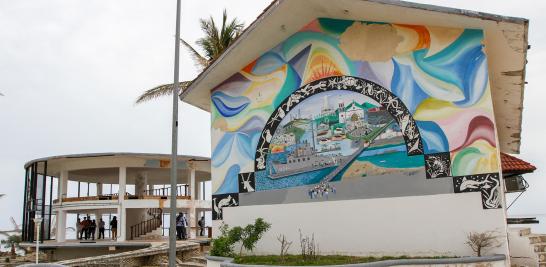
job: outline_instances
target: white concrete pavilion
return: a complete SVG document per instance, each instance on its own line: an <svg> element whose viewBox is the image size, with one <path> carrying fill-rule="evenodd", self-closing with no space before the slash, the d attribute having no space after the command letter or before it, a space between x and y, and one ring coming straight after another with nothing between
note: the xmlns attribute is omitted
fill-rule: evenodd
<svg viewBox="0 0 546 267"><path fill-rule="evenodd" d="M108 220L114 216L118 218L118 242L145 238L149 235L168 235L163 227L168 227L168 216L170 189L170 154L123 153L95 153L57 156L35 159L25 164L26 173L25 188L25 202L23 220L23 241L36 241L33 219L36 214L41 214L44 220L39 238L43 240L56 240L56 242L67 242L67 231L73 231L76 222L74 214L81 218L88 216L94 219L102 218L106 223L106 240L110 237ZM198 231L197 222L201 216L210 216L211 204L206 184L210 179L210 162L208 158L189 156L178 156L177 211L185 213L188 220L190 238L196 238Z"/></svg>

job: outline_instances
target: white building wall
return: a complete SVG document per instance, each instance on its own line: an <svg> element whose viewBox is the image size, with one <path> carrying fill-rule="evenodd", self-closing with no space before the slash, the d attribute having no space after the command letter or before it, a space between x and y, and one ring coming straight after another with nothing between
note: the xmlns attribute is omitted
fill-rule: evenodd
<svg viewBox="0 0 546 267"><path fill-rule="evenodd" d="M261 217L273 225L259 243L254 253L261 254L269 254L280 249L277 235L284 234L293 243L289 253L298 253L299 245L299 228L305 236L313 234L322 254L380 255L393 255L432 256L436 255L457 256L469 256L474 254L465 243L467 233L472 231L479 232L495 230L504 237L503 246L491 250L487 254L508 254L504 221L505 217L503 209L482 210L480 193L467 193L463 194L447 194L423 196L335 201L323 201L311 203L298 203L278 205L265 205L230 207L224 208L224 222L231 226L246 225ZM214 226L220 225L216 221Z"/></svg>

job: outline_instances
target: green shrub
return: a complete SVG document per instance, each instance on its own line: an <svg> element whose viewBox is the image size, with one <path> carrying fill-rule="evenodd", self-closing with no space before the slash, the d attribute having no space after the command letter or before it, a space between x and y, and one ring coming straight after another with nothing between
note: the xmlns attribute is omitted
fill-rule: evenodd
<svg viewBox="0 0 546 267"><path fill-rule="evenodd" d="M265 222L262 218L258 218L255 222L244 227L234 227L230 229L227 224L223 224L220 228L221 235L217 238L213 239L212 243L212 247L210 251L210 255L215 256L228 257L232 257L235 255L233 246L240 241L241 243L239 254L241 256L243 247L250 251L252 251L265 232L270 228L271 224Z"/></svg>

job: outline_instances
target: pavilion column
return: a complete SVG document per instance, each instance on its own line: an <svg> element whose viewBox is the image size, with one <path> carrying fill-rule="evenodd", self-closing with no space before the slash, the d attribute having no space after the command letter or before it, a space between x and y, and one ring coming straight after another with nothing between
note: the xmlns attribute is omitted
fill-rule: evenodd
<svg viewBox="0 0 546 267"><path fill-rule="evenodd" d="M127 167L123 166L119 168L119 179L118 186L119 184L118 195L118 201L119 205L118 210L118 216L119 214L118 223L117 234L118 236L117 241L126 241L126 213L124 205L125 199L126 187L126 183Z"/></svg>
<svg viewBox="0 0 546 267"><path fill-rule="evenodd" d="M66 211L58 210L56 215L56 242L66 242L66 220L67 216ZM61 170L60 175L58 182L58 188L57 193L58 205L62 205L62 199L67 197L68 175L68 170Z"/></svg>
<svg viewBox="0 0 546 267"><path fill-rule="evenodd" d="M56 229L56 242L65 242L66 240L66 223L67 215L66 211L60 210L58 211L57 212L57 216L56 220L57 224Z"/></svg>
<svg viewBox="0 0 546 267"><path fill-rule="evenodd" d="M95 217L96 228L95 229L95 238L98 239L99 229L99 219L103 218L102 217L102 212L98 211L96 211L94 215Z"/></svg>
<svg viewBox="0 0 546 267"><path fill-rule="evenodd" d="M189 237L192 238L196 238L196 231L195 231L197 224L197 218L196 209L195 205L197 200L198 200L196 192L195 170L194 166L190 166L189 173L189 188L191 199L190 203L191 203L189 211L189 220L190 232Z"/></svg>
<svg viewBox="0 0 546 267"><path fill-rule="evenodd" d="M143 172L138 174L135 180L135 195L140 196L146 195L144 191L147 189L148 180L148 177L147 172Z"/></svg>
<svg viewBox="0 0 546 267"><path fill-rule="evenodd" d="M67 197L68 177L68 170L62 170L60 173L60 175L58 183L58 189L57 193L58 203L61 204L62 202L62 198L66 198Z"/></svg>
<svg viewBox="0 0 546 267"><path fill-rule="evenodd" d="M103 193L103 184L99 182L99 183L96 184L97 188L96 193L97 191L97 196L101 196Z"/></svg>

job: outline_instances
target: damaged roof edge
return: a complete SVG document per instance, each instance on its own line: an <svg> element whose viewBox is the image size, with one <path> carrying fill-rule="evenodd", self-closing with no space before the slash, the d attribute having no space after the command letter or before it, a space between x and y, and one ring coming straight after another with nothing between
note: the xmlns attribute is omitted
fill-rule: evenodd
<svg viewBox="0 0 546 267"><path fill-rule="evenodd" d="M527 53L529 48L528 37L529 22L527 19L524 24L524 33L523 42L524 40L523 49L524 49L523 53L525 58L525 63L524 63L521 76L522 80L520 93L521 95L520 97L521 101L520 105L521 105L519 125L517 126L519 134L518 142L517 146L518 147L513 150L514 154L518 154L520 153L521 145L521 140L523 116L524 100L524 95L526 80Z"/></svg>
<svg viewBox="0 0 546 267"><path fill-rule="evenodd" d="M358 0L369 2L404 7L415 9L437 12L463 16L499 22L505 22L525 25L526 33L525 40L527 40L527 30L529 20L524 18L505 16L475 11L433 5L394 0ZM179 94L179 99L183 101L188 94L216 67L233 49L235 47L245 39L247 35L254 31L261 21L275 11L280 4L287 0L274 0L243 32L224 52L197 76L187 88L187 89ZM209 111L195 105L188 103L199 108L209 112Z"/></svg>
<svg viewBox="0 0 546 267"><path fill-rule="evenodd" d="M481 12L463 9L459 9L455 8L439 6L427 4L409 2L405 1L393 0L360 0L364 1L382 4L399 6L404 7L424 10L436 12L467 16L467 17L476 18L495 21L500 22L506 22L519 24L523 24L528 23L529 20L524 18L499 15L489 13Z"/></svg>

